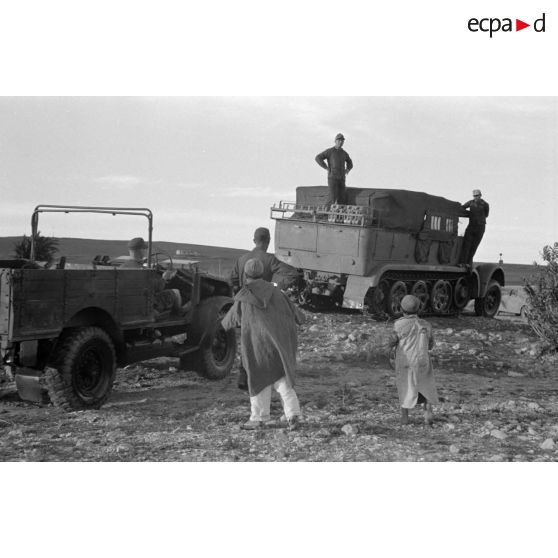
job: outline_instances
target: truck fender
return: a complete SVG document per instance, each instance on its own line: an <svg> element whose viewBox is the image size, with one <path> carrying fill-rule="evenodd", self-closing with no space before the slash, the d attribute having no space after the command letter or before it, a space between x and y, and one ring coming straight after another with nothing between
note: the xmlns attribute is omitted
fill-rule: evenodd
<svg viewBox="0 0 558 558"><path fill-rule="evenodd" d="M504 270L497 264L483 263L475 266L472 273L477 276L476 287L477 287L476 292L471 293L473 298L481 298L485 296L489 284L494 280L498 282L501 287L505 286L505 277Z"/></svg>
<svg viewBox="0 0 558 558"><path fill-rule="evenodd" d="M342 306L345 308L362 309L366 295L370 287L374 286L374 280L370 277L363 277L350 275L347 279Z"/></svg>
<svg viewBox="0 0 558 558"><path fill-rule="evenodd" d="M198 345L202 345L206 337L211 331L214 322L218 319L220 314L226 312L232 305L234 301L231 297L223 296L216 296L201 301L194 311L191 323L188 330L188 336L191 342Z"/></svg>

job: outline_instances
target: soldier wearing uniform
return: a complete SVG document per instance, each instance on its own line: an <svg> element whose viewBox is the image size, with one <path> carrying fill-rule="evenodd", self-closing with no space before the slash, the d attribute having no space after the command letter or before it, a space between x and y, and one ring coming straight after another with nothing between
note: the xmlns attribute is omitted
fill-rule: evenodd
<svg viewBox="0 0 558 558"><path fill-rule="evenodd" d="M275 282L280 289L285 289L298 279L298 271L291 266L282 262L273 254L267 252L271 240L269 228L260 227L255 230L253 240L255 247L252 251L248 252L240 257L235 263L230 276L230 280L233 287L233 294L237 294L245 284L246 278L244 269L246 264L249 260L255 259L261 262L263 266L262 280L270 282ZM239 368L238 387L242 390L248 390L247 374L241 358Z"/></svg>
<svg viewBox="0 0 558 558"><path fill-rule="evenodd" d="M148 245L143 238L137 237L130 240L128 244L130 259L125 261L121 266L121 269L142 269L148 247Z"/></svg>
<svg viewBox="0 0 558 558"><path fill-rule="evenodd" d="M464 236L460 259L460 265L472 266L473 258L485 232L486 220L489 214L489 205L486 201L482 199L482 192L476 188L473 192L473 199L461 206L464 211L463 216L469 217L469 223L466 229Z"/></svg>
<svg viewBox="0 0 558 558"><path fill-rule="evenodd" d="M332 203L343 204L346 202L345 197L345 184L346 176L354 166L348 153L342 148L345 140L344 135L340 133L335 136L335 146L327 149L316 156L315 160L317 164L328 171L328 186L329 190L327 204L328 208Z"/></svg>

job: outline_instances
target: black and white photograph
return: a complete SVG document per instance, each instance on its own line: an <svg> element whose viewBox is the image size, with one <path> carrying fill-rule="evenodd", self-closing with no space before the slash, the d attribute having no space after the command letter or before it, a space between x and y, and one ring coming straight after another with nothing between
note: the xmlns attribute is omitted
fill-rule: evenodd
<svg viewBox="0 0 558 558"><path fill-rule="evenodd" d="M51 5L3 6L3 77L0 96L0 460L9 506L0 517L6 527L15 521L8 550L19 555L216 555L399 555L396 542L419 541L412 553L436 556L504 553L509 556L547 553L552 531L550 506L557 496L553 479L558 452L558 95L549 64L557 43L551 6L497 1L450 6L437 0L389 5L356 1L265 5L249 0L236 3L117 2L86 6L60 0ZM288 532L282 545L273 536L276 524ZM430 530L436 542L417 540Z"/></svg>
<svg viewBox="0 0 558 558"><path fill-rule="evenodd" d="M0 101L4 182L2 257L2 458L7 461L543 461L556 460L558 396L552 388L557 361L553 298L556 262L556 148L558 105L556 97L3 97Z"/></svg>

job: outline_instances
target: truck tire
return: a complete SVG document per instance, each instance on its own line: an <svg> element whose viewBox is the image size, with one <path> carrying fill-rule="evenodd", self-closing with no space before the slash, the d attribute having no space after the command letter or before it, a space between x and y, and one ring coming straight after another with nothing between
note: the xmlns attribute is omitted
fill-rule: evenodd
<svg viewBox="0 0 558 558"><path fill-rule="evenodd" d="M114 346L108 334L99 327L84 327L71 332L61 343L56 353L54 367L48 367L46 374L46 385L51 400L54 405L68 411L83 409L99 409L107 399L112 389L116 371L116 362Z"/></svg>
<svg viewBox="0 0 558 558"><path fill-rule="evenodd" d="M501 290L500 285L497 281L493 280L489 284L484 297L475 299L475 315L492 318L497 314L501 300Z"/></svg>
<svg viewBox="0 0 558 558"><path fill-rule="evenodd" d="M201 376L210 380L219 380L224 378L230 373L236 354L236 336L234 330L225 331L220 324L221 315L214 323L208 335L202 344L198 352L192 356L189 367L187 361L181 358L181 368L186 369L193 369Z"/></svg>

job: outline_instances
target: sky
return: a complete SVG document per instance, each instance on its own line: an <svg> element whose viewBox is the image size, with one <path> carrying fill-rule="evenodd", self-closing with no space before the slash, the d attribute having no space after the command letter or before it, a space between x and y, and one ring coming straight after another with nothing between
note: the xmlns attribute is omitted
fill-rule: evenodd
<svg viewBox="0 0 558 558"><path fill-rule="evenodd" d="M373 188L400 188L427 192L464 203L471 198L471 189L480 188L491 209L485 236L475 258L479 261L498 261L500 253L507 263L531 263L539 258L543 245L558 241L558 97L429 96L391 96L303 97L299 96L109 97L0 96L0 172L2 237L30 233L29 218L36 204L50 204L149 207L154 213L154 240L251 249L253 229L262 225L274 230L269 208L281 200L294 201L296 186L327 185L326 173L313 161L316 154L333 145L335 134L341 132L346 136L345 148L355 163L346 186ZM41 215L39 228L46 236L121 239L147 234L146 221L136 217Z"/></svg>

